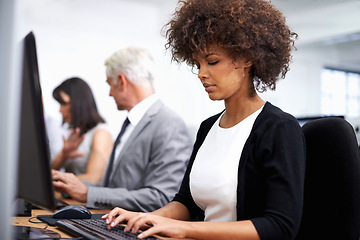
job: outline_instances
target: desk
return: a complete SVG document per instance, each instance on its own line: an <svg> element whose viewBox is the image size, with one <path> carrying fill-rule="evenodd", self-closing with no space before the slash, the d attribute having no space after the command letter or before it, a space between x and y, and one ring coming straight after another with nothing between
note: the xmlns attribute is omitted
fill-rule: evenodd
<svg viewBox="0 0 360 240"><path fill-rule="evenodd" d="M45 210L39 209L33 209L32 212L32 216L30 217L26 217L21 216L15 217L13 219L13 225L18 226L25 226L39 228L45 228L46 224L41 222L40 220L34 218L34 221L40 223L32 223L28 220L32 217L36 217L38 215L49 215L54 213ZM68 234L55 226L48 226L46 229L59 233L62 238L72 238L73 236ZM105 214L109 212L111 210L97 209L89 209L92 214ZM86 205L71 199L60 199L70 205ZM162 238L160 239L169 240L175 240L177 239L169 238ZM58 196L60 195L55 195Z"/></svg>
<svg viewBox="0 0 360 240"><path fill-rule="evenodd" d="M33 216L29 217L18 216L13 218L13 225L18 226L25 226L39 228L45 228L46 224L41 222L40 220L34 218L33 221L36 222L40 222L38 223L32 223L28 221L31 217L35 217L38 215L50 215L54 213L45 210L39 209L33 209L32 211L32 215ZM60 234L60 236L64 238L68 238L73 237L55 226L49 226L45 229L51 230ZM85 204L79 202L72 199L63 199L59 193L56 193L56 198L60 199L70 205L84 205L85 207ZM93 209L89 209L92 214L105 214L109 212L111 210Z"/></svg>
<svg viewBox="0 0 360 240"><path fill-rule="evenodd" d="M45 228L46 224L37 219L32 220L35 222L39 222L41 223L33 223L29 222L30 217L14 217L13 221L13 225L18 226L24 226L40 228ZM45 229L51 230L60 234L60 236L64 238L69 238L74 236L69 235L63 231L62 231L58 228L54 226L49 226ZM38 215L45 215L54 214L48 211L39 209L33 209L32 212L32 217L36 217ZM95 214L106 213L110 211L108 210L100 210L90 209L91 212Z"/></svg>

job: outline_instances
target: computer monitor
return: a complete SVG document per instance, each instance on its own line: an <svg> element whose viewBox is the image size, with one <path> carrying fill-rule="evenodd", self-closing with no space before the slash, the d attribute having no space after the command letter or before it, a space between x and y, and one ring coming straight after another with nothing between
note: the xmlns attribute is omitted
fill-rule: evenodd
<svg viewBox="0 0 360 240"><path fill-rule="evenodd" d="M41 208L52 211L56 209L56 204L54 190L51 173L50 162L50 156L44 119L41 85L40 87L38 66L36 46L34 34L31 32L23 39L22 86L20 95L21 99L19 130L18 166L17 187L17 197Z"/></svg>

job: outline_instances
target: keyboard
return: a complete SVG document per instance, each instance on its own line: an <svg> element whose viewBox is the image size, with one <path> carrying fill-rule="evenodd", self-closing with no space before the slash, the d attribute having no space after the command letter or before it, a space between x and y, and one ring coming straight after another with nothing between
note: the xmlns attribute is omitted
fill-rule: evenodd
<svg viewBox="0 0 360 240"><path fill-rule="evenodd" d="M105 220L99 219L68 219L66 220L59 220L55 225L61 229L66 231L75 236L80 237L87 240L100 240L125 239L129 240L134 239L138 239L137 236L139 234L134 234L127 232L123 231L125 227L120 224L113 228L111 230L107 229L107 225L105 224ZM160 240L159 238L153 237L149 237L144 239L153 240Z"/></svg>

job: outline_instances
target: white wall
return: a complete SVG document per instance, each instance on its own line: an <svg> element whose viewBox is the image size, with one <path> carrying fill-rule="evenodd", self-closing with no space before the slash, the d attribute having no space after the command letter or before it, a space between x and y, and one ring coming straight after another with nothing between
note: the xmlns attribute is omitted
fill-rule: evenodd
<svg viewBox="0 0 360 240"><path fill-rule="evenodd" d="M32 29L37 41L40 78L43 90L45 108L47 112L54 116L60 117L59 107L52 97L52 90L66 78L73 76L80 76L88 82L93 91L101 113L109 123L115 136L126 113L118 112L113 99L108 96L109 88L106 83L104 60L115 51L125 46L134 46L148 48L153 55L158 65L155 87L160 96L166 104L182 115L191 129L195 128L204 117L216 112L223 107L221 103L211 103L196 77L184 67L180 67L176 64L171 63L169 55L164 48L165 40L160 33L161 28L175 8L175 1L169 1L160 7L150 4L121 0L75 0L67 1L45 0L19 0L19 15L20 29L17 34L19 39Z"/></svg>
<svg viewBox="0 0 360 240"><path fill-rule="evenodd" d="M106 118L115 135L125 114L117 111L114 101L108 94L109 88L105 82L104 59L118 49L131 45L149 49L156 59L158 71L155 87L157 91L166 104L182 115L194 135L197 127L203 119L223 109L223 103L210 101L196 76L191 73L186 67L171 63L170 58L164 47L165 39L160 35L161 28L168 20L176 5L176 0L159 1L103 0L19 0L19 14L20 29L18 33L19 38L26 34L29 30L33 30L37 40L40 77L44 95L45 109L53 115L60 117L58 104L53 100L51 94L53 89L66 78L73 76L79 76L85 79L92 88L101 114ZM346 48L340 49L339 45L312 45L307 43L298 46L298 51L294 53L294 61L291 66L291 70L287 75L286 79L280 81L275 92L268 92L260 96L296 116L316 115L320 113L320 72L322 67L327 64L338 65L343 62L344 57L338 52L346 52ZM299 38L309 39L306 35ZM294 31L300 27L296 24ZM357 44L354 49L359 49Z"/></svg>
<svg viewBox="0 0 360 240"><path fill-rule="evenodd" d="M324 67L336 67L356 71L360 71L360 66L358 65L351 64L352 58L354 56L360 56L360 41L355 41L346 43L326 45L319 43L300 46L294 54L293 62L290 67L292 68L288 73L286 79L279 82L278 89L274 92L270 94L263 94L268 98L283 109L298 117L319 115L321 112L321 87L320 82L321 76L321 72Z"/></svg>

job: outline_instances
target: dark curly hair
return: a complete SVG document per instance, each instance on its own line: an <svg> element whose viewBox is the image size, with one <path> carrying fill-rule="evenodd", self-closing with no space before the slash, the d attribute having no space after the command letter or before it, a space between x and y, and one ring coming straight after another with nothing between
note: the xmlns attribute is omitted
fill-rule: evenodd
<svg viewBox="0 0 360 240"><path fill-rule="evenodd" d="M292 48L296 49L294 45L297 34L291 31L285 22L285 18L280 11L275 8L269 1L263 0L180 0L172 19L164 26L165 34L167 38L166 49L171 49L172 60L179 63L184 61L191 66L194 66L193 54L199 52L206 52L207 48L212 45L216 45L222 47L235 59L239 57L243 57L252 61L253 65L251 70L253 85L258 91L263 92L268 89L275 90L276 84L279 77L284 78L289 68L289 64L291 60L291 52Z"/></svg>

